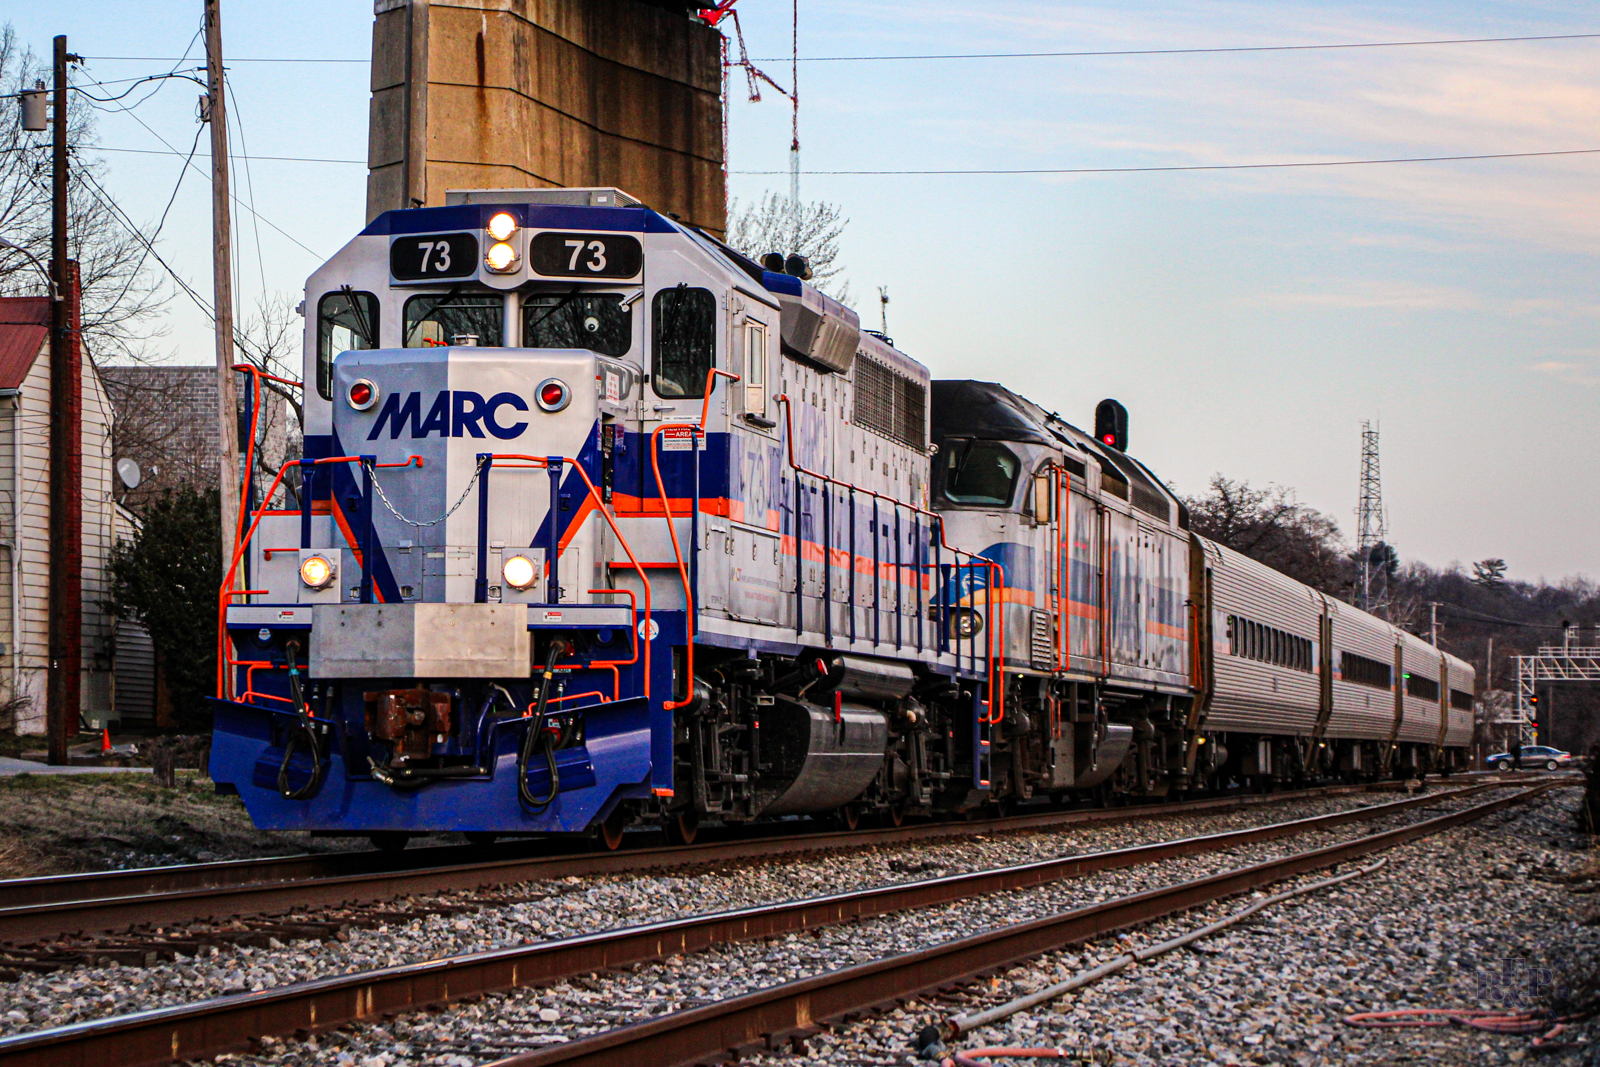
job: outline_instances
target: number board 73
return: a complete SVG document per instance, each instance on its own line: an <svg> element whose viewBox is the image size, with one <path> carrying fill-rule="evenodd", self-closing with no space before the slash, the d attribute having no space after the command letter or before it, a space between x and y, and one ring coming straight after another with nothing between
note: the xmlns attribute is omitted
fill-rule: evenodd
<svg viewBox="0 0 1600 1067"><path fill-rule="evenodd" d="M638 238L618 233L586 233L547 231L534 235L530 243L529 264L534 273L548 277L582 277L624 279L636 277L642 269L642 248Z"/></svg>
<svg viewBox="0 0 1600 1067"><path fill-rule="evenodd" d="M476 273L479 265L478 241L474 233L418 234L397 236L391 243L390 256L391 276L397 280L416 281L469 277Z"/></svg>

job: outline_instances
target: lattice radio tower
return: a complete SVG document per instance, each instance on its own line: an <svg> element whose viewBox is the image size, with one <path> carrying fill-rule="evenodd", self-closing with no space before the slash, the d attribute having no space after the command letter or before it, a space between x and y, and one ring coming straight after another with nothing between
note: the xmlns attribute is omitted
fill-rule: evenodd
<svg viewBox="0 0 1600 1067"><path fill-rule="evenodd" d="M1363 421L1362 428L1360 487L1358 509L1358 552L1361 563L1361 608L1371 611L1373 604L1372 590L1374 582L1374 555L1385 543L1386 533L1384 513L1382 502L1379 454L1379 431L1369 421ZM1384 552L1378 568L1386 573L1388 552Z"/></svg>

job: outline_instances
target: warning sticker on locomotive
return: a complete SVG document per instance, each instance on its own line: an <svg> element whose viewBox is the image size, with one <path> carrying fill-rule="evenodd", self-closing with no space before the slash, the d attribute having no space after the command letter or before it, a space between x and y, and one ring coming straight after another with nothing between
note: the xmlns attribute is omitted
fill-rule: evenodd
<svg viewBox="0 0 1600 1067"><path fill-rule="evenodd" d="M693 428L685 426L672 426L662 430L660 438L660 451L665 452L688 451L692 450L692 442Z"/></svg>
<svg viewBox="0 0 1600 1067"><path fill-rule="evenodd" d="M609 368L604 371L604 392L605 400L609 402L620 402L621 394L621 374Z"/></svg>

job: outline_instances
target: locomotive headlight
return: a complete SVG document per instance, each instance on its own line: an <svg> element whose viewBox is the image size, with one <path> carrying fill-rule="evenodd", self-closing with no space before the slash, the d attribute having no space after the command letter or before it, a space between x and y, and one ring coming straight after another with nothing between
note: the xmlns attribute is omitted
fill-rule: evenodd
<svg viewBox="0 0 1600 1067"><path fill-rule="evenodd" d="M542 410L552 413L562 411L571 401L571 391L564 381L551 377L540 383L537 388L535 398L538 405Z"/></svg>
<svg viewBox="0 0 1600 1067"><path fill-rule="evenodd" d="M517 253L512 246L504 241L500 241L490 246L485 256L485 264L490 271L497 273L505 273L516 269L519 258Z"/></svg>
<svg viewBox="0 0 1600 1067"><path fill-rule="evenodd" d="M984 625L982 616L977 612L968 608L957 608L952 610L950 618L950 625L952 636L961 639L971 638L981 633Z"/></svg>
<svg viewBox="0 0 1600 1067"><path fill-rule="evenodd" d="M335 570L332 562L323 556L313 555L305 558L300 565L300 576L303 583L310 589L321 589L327 587L335 578Z"/></svg>
<svg viewBox="0 0 1600 1067"><path fill-rule="evenodd" d="M494 241L505 242L516 232L518 226L515 217L507 212L500 212L493 216L489 221L486 227L487 232Z"/></svg>
<svg viewBox="0 0 1600 1067"><path fill-rule="evenodd" d="M533 584L536 577L536 572L533 562L520 554L509 558L504 562L502 570L506 584L518 590L524 590Z"/></svg>

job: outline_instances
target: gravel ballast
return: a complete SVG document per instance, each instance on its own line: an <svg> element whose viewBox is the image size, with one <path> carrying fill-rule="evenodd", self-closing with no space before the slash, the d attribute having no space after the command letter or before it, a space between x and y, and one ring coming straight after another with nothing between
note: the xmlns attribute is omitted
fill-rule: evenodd
<svg viewBox="0 0 1600 1067"><path fill-rule="evenodd" d="M1346 1014L1416 1007L1540 1009L1557 988L1590 995L1600 961L1600 934L1590 923L1593 909L1562 875L1589 865L1586 841L1571 831L1578 790L1562 790L1544 799L1385 853L1388 864L1358 880L1282 903L1214 937L968 1035L955 1043L958 1050L998 1045L1060 1047L1087 1063L1343 1065L1519 1063L1536 1057L1543 1064L1593 1064L1600 1025L1576 1023L1557 1039L1577 1046L1535 1053L1527 1036L1489 1034L1458 1026L1384 1031L1344 1025ZM919 1031L945 1017L992 1006L1054 984L1127 951L1177 935L1235 912L1251 898L1242 896L1073 951L1051 954L983 984L958 1003L916 1003L863 1024L836 1028L810 1039L805 1055L757 1055L749 1062L767 1065L919 1062L913 1047Z"/></svg>
<svg viewBox="0 0 1600 1067"><path fill-rule="evenodd" d="M608 1029L640 1018L711 1002L762 987L1120 895L1358 836L1486 800L1483 794L1394 817L1274 842L969 901L643 966L630 973L583 978L541 990L526 990L431 1015L417 1013L382 1027L323 1035L314 1042L268 1043L247 1063L470 1064ZM374 955L370 940L387 942L388 952L364 967L402 962L410 948L434 956L499 944L513 944L674 914L711 910L971 869L1276 821L1358 805L1354 798L1327 798L1226 815L926 845L720 867L683 877L595 878L527 888L559 891L555 896L482 915L432 919L389 931L362 931L347 946L293 945L283 949L227 951L215 959L119 973L122 998L92 995L95 973L103 990L111 977L102 970L56 975L48 1001L86 1017L199 998L196 988L231 980L233 989L267 986L287 965L326 974L348 970L350 960ZM932 1015L910 1011L813 1040L814 1050L867 1037L864 1046L839 1045L817 1062L909 1062L911 1037ZM23 1005L7 1027L26 1030L69 1020L35 1015ZM995 990L998 1000L1011 996L1009 980ZM1428 842L1389 853L1398 860ZM1051 963L1049 975L1071 965Z"/></svg>

